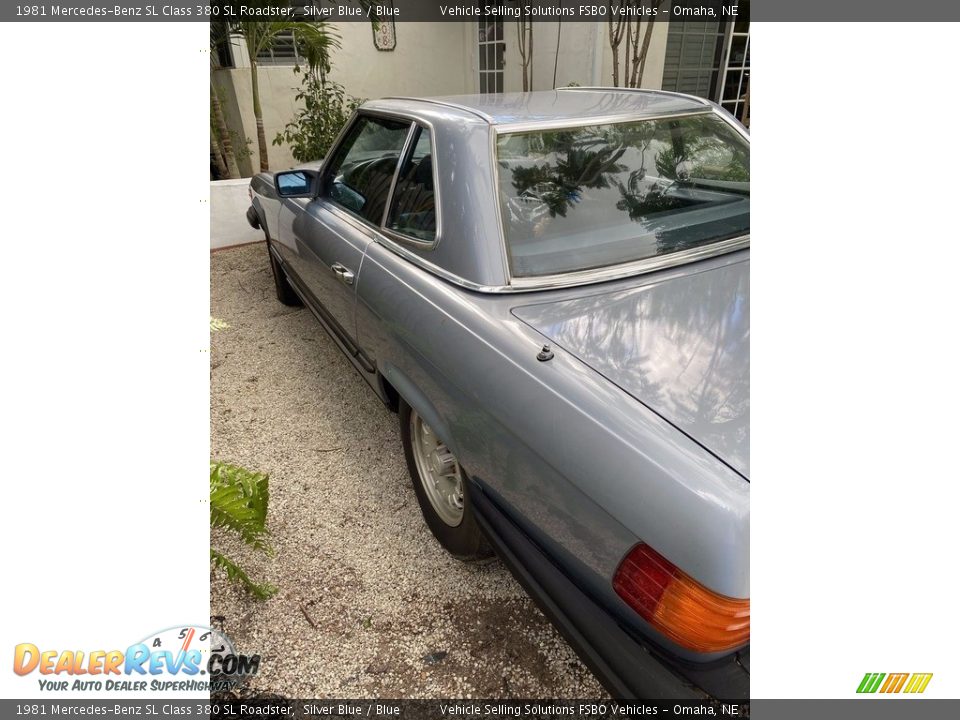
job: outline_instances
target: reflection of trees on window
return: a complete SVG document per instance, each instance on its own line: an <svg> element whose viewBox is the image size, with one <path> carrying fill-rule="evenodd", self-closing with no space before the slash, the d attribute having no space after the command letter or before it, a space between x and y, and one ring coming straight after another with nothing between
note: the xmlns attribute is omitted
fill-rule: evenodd
<svg viewBox="0 0 960 720"><path fill-rule="evenodd" d="M673 191L683 188L693 188L711 181L749 182L748 158L742 147L726 142L715 134L698 117L670 123L670 143L655 153L654 164L659 178L672 181L667 184L642 185L646 175L645 162L650 140L642 148L643 163L639 169L631 172L626 183L616 181L621 197L616 209L626 212L631 220L637 222L650 215L670 210L677 210L690 205L689 199L678 197Z"/></svg>
<svg viewBox="0 0 960 720"><path fill-rule="evenodd" d="M703 180L749 182L748 156L742 144L731 142L732 132L718 133L701 118L689 118L682 122L674 120L670 125L671 145L657 153L656 166L661 176L681 181L697 178Z"/></svg>
<svg viewBox="0 0 960 720"><path fill-rule="evenodd" d="M497 142L501 194L505 231L514 259L514 273L534 273L534 267L597 266L671 252L745 234L749 231L749 146L739 134L716 115L708 113L694 116L501 135Z"/></svg>
<svg viewBox="0 0 960 720"><path fill-rule="evenodd" d="M584 188L606 188L610 186L611 173L622 172L625 168L617 163L626 148L612 146L590 137L582 137L571 132L545 133L544 142L557 156L554 164L546 163L525 167L517 167L512 170L512 184L520 198L535 198L546 205L551 217L560 216L565 218L567 209L579 202Z"/></svg>

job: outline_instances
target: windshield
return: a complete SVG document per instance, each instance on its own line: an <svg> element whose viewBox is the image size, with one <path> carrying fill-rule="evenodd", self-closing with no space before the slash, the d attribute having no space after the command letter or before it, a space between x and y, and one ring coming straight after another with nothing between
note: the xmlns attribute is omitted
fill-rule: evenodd
<svg viewBox="0 0 960 720"><path fill-rule="evenodd" d="M557 274L621 264L690 249L749 233L749 143L724 120L713 113L625 123L501 134L496 139L500 201L512 276L521 277Z"/></svg>

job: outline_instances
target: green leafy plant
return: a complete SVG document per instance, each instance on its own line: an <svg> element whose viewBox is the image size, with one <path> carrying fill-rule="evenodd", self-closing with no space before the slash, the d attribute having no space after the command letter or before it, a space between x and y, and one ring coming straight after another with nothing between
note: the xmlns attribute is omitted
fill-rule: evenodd
<svg viewBox="0 0 960 720"><path fill-rule="evenodd" d="M324 67L305 69L300 89L295 99L305 105L273 140L273 144L278 146L285 142L290 145L292 155L300 162L305 162L322 159L329 150L337 136L356 108L363 101L346 95L343 85L327 79ZM302 70L297 67L294 72L298 73Z"/></svg>
<svg viewBox="0 0 960 720"><path fill-rule="evenodd" d="M272 556L273 550L269 543L269 531L265 525L269 500L269 480L266 474L252 472L242 467L216 462L210 462L210 519L212 528L223 528L235 533L251 548ZM269 583L255 583L238 564L211 546L210 557L213 565L225 571L229 580L239 582L249 593L260 599L266 599L277 593L277 588Z"/></svg>

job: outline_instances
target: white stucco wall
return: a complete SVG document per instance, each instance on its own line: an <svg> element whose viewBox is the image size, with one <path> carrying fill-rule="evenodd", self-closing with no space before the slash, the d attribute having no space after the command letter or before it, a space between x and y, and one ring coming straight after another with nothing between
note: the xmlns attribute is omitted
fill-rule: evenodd
<svg viewBox="0 0 960 720"><path fill-rule="evenodd" d="M249 178L210 182L210 235L211 249L221 248L265 240L263 232L252 228L246 220L245 214L250 204L248 193Z"/></svg>

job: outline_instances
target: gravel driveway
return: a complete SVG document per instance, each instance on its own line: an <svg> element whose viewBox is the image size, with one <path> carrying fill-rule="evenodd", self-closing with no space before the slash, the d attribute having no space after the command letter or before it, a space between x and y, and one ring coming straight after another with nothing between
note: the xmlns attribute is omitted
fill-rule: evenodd
<svg viewBox="0 0 960 720"><path fill-rule="evenodd" d="M251 689L294 697L471 697L587 698L607 695L501 564L467 566L447 556L424 525L403 459L397 418L381 404L308 311L279 305L262 243L211 253L211 315L230 325L211 336L211 457L270 474L270 522L276 554L269 559L247 552L230 538L214 533L213 543L239 559L256 580L269 580L281 590L268 602L253 601L217 571L211 573L211 616L245 654L261 653L260 674L251 680Z"/></svg>

